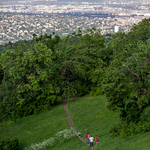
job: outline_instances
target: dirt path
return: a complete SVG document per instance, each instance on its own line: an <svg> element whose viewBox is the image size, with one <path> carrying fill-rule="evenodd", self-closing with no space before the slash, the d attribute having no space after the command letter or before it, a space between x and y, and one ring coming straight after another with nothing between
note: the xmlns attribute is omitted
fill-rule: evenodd
<svg viewBox="0 0 150 150"><path fill-rule="evenodd" d="M67 109L66 105L69 100L73 99L75 98L70 98L72 99L62 99L62 101L63 107L66 112L68 117L69 123L71 127L77 136L78 136L78 133L75 128L70 115ZM81 141L82 141L87 144L85 140L84 140L80 137L79 137ZM90 147L90 150L94 149L92 148L94 147ZM88 145L90 146L89 143Z"/></svg>

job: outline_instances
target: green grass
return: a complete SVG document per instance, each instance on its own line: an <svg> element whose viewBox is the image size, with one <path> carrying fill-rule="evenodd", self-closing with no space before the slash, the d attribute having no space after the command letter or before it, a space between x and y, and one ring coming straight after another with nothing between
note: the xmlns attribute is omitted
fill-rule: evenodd
<svg viewBox="0 0 150 150"><path fill-rule="evenodd" d="M64 143L60 143L51 149L52 150L89 150L89 146L88 145L84 143L80 140L79 139L78 137L75 137L71 139L71 140L63 142ZM48 148L47 150L49 150Z"/></svg>
<svg viewBox="0 0 150 150"><path fill-rule="evenodd" d="M64 110L62 105L60 105L56 107L49 111L46 111L34 116L31 116L19 119L16 123L10 123L9 121L4 124L8 124L8 125L3 127L1 124L0 129L0 140L5 140L9 138L17 137L19 141L19 145L18 148L19 150L23 150L25 147L29 147L30 145L35 143L42 142L46 139L49 139L59 132L65 129L70 129L70 127L66 113ZM47 147L46 150L59 150L57 149L64 150L87 150L90 148L86 144L79 140L79 138L75 136L69 140L62 141L58 143L55 147Z"/></svg>
<svg viewBox="0 0 150 150"><path fill-rule="evenodd" d="M46 111L42 113L35 116L31 116L23 118L19 120L14 124L4 127L0 127L0 139L2 140L6 140L4 139L15 137L19 139L19 148L20 150L28 146L30 146L30 144L38 142L42 142L45 139L47 139L53 136L58 132L65 129L69 129L70 127L69 123L68 122L67 116L64 110L63 109L62 105L61 105L49 111Z"/></svg>
<svg viewBox="0 0 150 150"><path fill-rule="evenodd" d="M150 141L149 143L150 136L150 132L138 134L138 135L131 136L126 139L122 139L121 137L112 137L109 132L112 125L119 121L119 116L118 112L112 112L106 108L107 104L106 98L103 95L98 97L85 97L72 100L67 103L67 108L71 116L75 126L76 130L81 132L82 139L86 140L85 135L89 132L93 137L98 136L99 138L99 143L96 145L94 140L94 146L93 150L150 150ZM17 137L19 140L19 150L21 150L35 143L42 142L46 139L49 139L56 135L60 131L66 129L70 129L70 127L66 113L63 109L63 105L60 105L49 111L46 111L34 116L31 116L20 119L14 124L10 124L4 127L0 126L0 140L4 140L10 138ZM81 141L76 136L68 140L63 140L53 147L47 147L46 150L89 150L89 146Z"/></svg>
<svg viewBox="0 0 150 150"><path fill-rule="evenodd" d="M99 137L99 143L96 145L94 141L94 146L93 150L142 150L146 149L145 150L149 148L150 150L150 141L149 143L150 136L150 132L138 134L138 135L131 136L126 139L122 139L121 137L112 137L109 132L112 125L119 121L119 116L118 112L113 112L109 110L106 108L107 104L106 98L103 96L99 96L101 97L91 97L76 99L69 102L68 101L67 107L69 111L75 126L76 130L81 132L82 136L86 141L85 135L86 135L88 131L94 138L97 136Z"/></svg>

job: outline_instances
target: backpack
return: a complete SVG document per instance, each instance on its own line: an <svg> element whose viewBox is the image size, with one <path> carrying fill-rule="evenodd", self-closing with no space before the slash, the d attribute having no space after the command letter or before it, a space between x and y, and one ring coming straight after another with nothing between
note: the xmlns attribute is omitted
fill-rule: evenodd
<svg viewBox="0 0 150 150"><path fill-rule="evenodd" d="M86 135L85 137L87 138L89 136Z"/></svg>

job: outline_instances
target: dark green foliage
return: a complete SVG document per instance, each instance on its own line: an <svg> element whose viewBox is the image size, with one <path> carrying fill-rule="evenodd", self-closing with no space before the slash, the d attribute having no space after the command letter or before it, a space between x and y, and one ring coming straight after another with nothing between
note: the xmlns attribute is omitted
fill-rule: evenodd
<svg viewBox="0 0 150 150"><path fill-rule="evenodd" d="M150 18L148 19L144 19L136 25L137 24L133 25L133 26L130 33L130 37L129 37L132 41L137 42L139 40L141 40L145 42L146 40L150 38Z"/></svg>
<svg viewBox="0 0 150 150"><path fill-rule="evenodd" d="M129 124L124 122L121 122L112 126L110 132L112 136L119 136L119 135L123 138L127 138L129 136L141 133L141 132L145 132L150 131L150 123L149 121L145 121L141 122L140 121L137 123L130 122Z"/></svg>
<svg viewBox="0 0 150 150"><path fill-rule="evenodd" d="M89 92L93 86L96 87L99 79L98 79L100 75L103 75L105 71L102 68L106 66L105 62L106 58L104 49L105 45L104 46L105 41L100 32L93 28L84 33L79 29L78 34L74 33L65 38L61 40L59 36L51 35L42 35L39 37L33 34L32 46L21 44L18 46L11 46L9 51L3 51L0 58L2 74L4 71L4 76L2 76L2 83L0 86L1 91L0 102L0 108L2 116L0 116L0 119L10 118L14 120L19 117L35 114L46 109L50 109L51 105L55 105L59 103L63 97L71 97L77 95L81 96L89 93Z"/></svg>
<svg viewBox="0 0 150 150"><path fill-rule="evenodd" d="M13 139L2 141L0 141L0 150L18 150L18 139L16 138L11 138Z"/></svg>
<svg viewBox="0 0 150 150"><path fill-rule="evenodd" d="M15 43L13 43L9 41L10 42L4 45L0 45L0 52L1 52L5 50L11 50L13 46L14 47L21 45L23 43L26 45L28 45L28 47L32 48L33 44L33 41L28 40L30 41L23 40L22 42L22 40L20 41L19 41Z"/></svg>
<svg viewBox="0 0 150 150"><path fill-rule="evenodd" d="M56 45L60 42L60 37L57 35L54 36L54 32L53 35L49 35L49 37L47 34L43 35L40 35L40 37L37 37L34 33L33 37L33 41L39 42L40 41L44 44L50 49L51 49L53 53L52 54L53 58L52 56L52 59L56 59L56 48L55 50Z"/></svg>
<svg viewBox="0 0 150 150"><path fill-rule="evenodd" d="M19 116L25 116L29 115L34 114L35 110L37 113L39 110L43 110L49 107L47 106L53 104L55 100L60 100L59 96L57 96L57 93L59 93L59 88L52 86L56 83L55 82L53 83L50 78L52 73L50 68L51 56L52 53L50 49L48 49L46 45L44 45L39 41L40 42L36 43L33 49L27 49L25 45L20 46L16 47L11 51L4 51L1 56L1 60L2 68L4 71L5 75L2 82L1 86L1 100L0 107L2 111L2 117L5 118L9 117L14 118L18 117Z"/></svg>
<svg viewBox="0 0 150 150"><path fill-rule="evenodd" d="M113 109L117 108L121 108L121 117L126 119L127 122L133 121L134 122L138 121L140 119L140 115L143 111L143 109L149 105L149 91L148 93L149 86L148 81L149 83L149 78L146 74L146 71L148 74L149 54L148 55L149 51L148 52L149 46L149 42L148 40L146 44L142 43L138 44L136 49L132 55L125 58L125 54L123 54L123 60L120 60L120 57L113 60L110 66L109 73L104 80L106 84L103 86L104 90L108 97L109 101L109 108ZM121 52L119 53L123 53L125 52Z"/></svg>
<svg viewBox="0 0 150 150"><path fill-rule="evenodd" d="M61 77L60 81L64 80L58 84L64 92L63 97L73 96L76 94L80 95L84 95L88 93L91 88L92 81L92 77L91 77L96 68L103 66L103 62L101 59L100 50L101 52L104 47L104 39L100 34L98 30L97 32L94 28L90 30L89 29L88 35L86 32L83 36L81 31L80 28L77 34L74 33L70 35L59 44L57 50L57 64L59 64L59 69L61 73ZM68 94L70 93L71 95Z"/></svg>
<svg viewBox="0 0 150 150"><path fill-rule="evenodd" d="M88 30L84 32L79 28L78 33L73 33L62 39L57 35L42 35L39 37L33 35L32 45L21 45L15 46L11 45L9 51L2 51L0 58L0 89L1 93L0 98L0 112L2 115L0 119L9 118L13 120L21 116L25 116L37 113L46 109L50 109L52 105L55 105L61 102L62 97L71 97L77 95L82 96L87 94L96 95L105 94L108 100L107 109L120 111L120 120L122 125L111 130L115 134L124 134L128 135L127 127L135 133L149 130L149 126L145 122L150 120L150 77L149 73L150 67L150 32L149 25L150 19L145 19L137 25L134 25L129 33L122 33L112 34L113 39L106 44L105 37L101 35L99 31L94 28ZM131 128L137 127L136 132ZM142 127L138 127L140 123Z"/></svg>
<svg viewBox="0 0 150 150"><path fill-rule="evenodd" d="M2 80L4 76L4 73L1 66L0 67L0 85L2 82Z"/></svg>
<svg viewBox="0 0 150 150"><path fill-rule="evenodd" d="M150 94L149 74L150 66L149 62L150 58L150 48L149 23L150 19L145 19L137 25L134 25L130 33L128 34L120 33L117 38L113 40L109 44L113 50L113 58L109 66L105 77L103 81L103 85L101 87L108 99L108 108L112 110L116 110L116 109L120 111L121 125L115 126L112 130L114 134L119 134L124 137L129 135L138 133L142 131L148 131L150 127L146 125L149 124L149 120Z"/></svg>

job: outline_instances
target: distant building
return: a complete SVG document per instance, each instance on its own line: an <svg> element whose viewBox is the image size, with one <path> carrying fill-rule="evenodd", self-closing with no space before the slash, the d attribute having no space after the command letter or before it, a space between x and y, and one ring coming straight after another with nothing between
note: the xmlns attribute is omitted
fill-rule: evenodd
<svg viewBox="0 0 150 150"><path fill-rule="evenodd" d="M119 26L114 26L114 32L118 32L119 30Z"/></svg>
<svg viewBox="0 0 150 150"><path fill-rule="evenodd" d="M69 33L62 33L62 36L68 36Z"/></svg>

